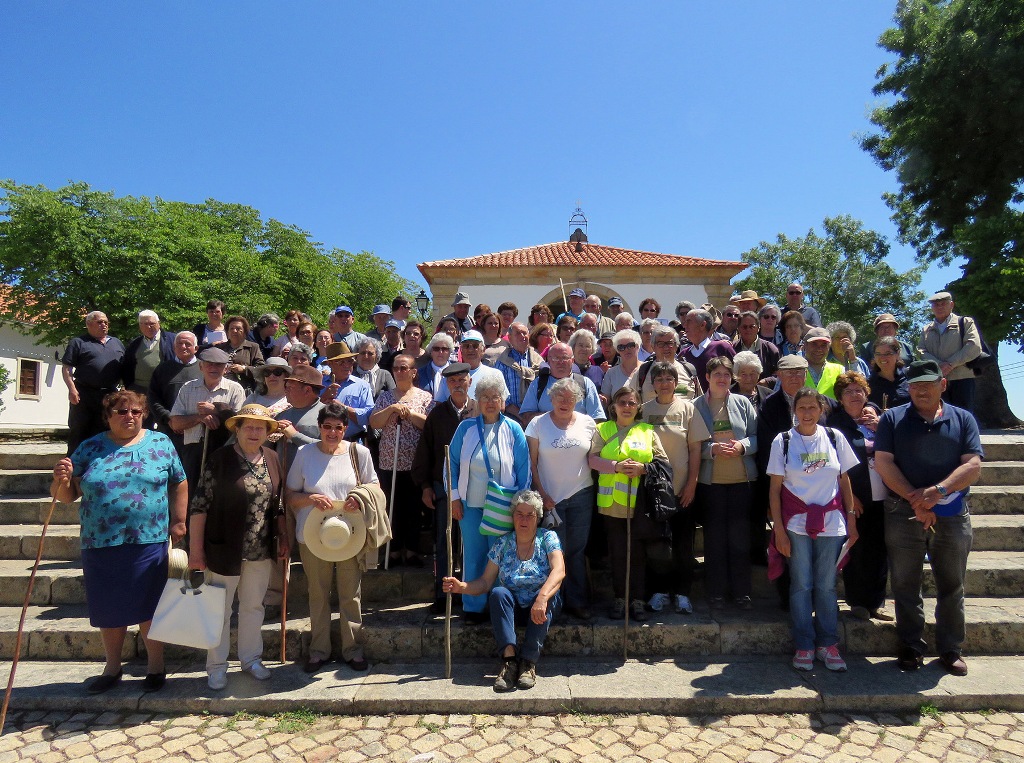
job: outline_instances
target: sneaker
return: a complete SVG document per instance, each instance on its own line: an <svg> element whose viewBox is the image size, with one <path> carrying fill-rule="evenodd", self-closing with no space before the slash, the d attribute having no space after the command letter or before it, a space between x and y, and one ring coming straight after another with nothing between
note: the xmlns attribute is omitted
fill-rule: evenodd
<svg viewBox="0 0 1024 763"><path fill-rule="evenodd" d="M252 676L258 680L263 681L267 680L271 678L271 673L269 669L265 667L261 661L257 660L246 669L250 672Z"/></svg>
<svg viewBox="0 0 1024 763"><path fill-rule="evenodd" d="M630 619L637 622L644 622L649 619L649 615L645 608L644 602L639 599L631 601L630 610Z"/></svg>
<svg viewBox="0 0 1024 763"><path fill-rule="evenodd" d="M613 620L622 620L625 616L625 609L626 607L625 600L621 598L615 598L609 610L608 617Z"/></svg>
<svg viewBox="0 0 1024 763"><path fill-rule="evenodd" d="M219 668L212 671L208 674L208 684L210 689L217 691L224 689L227 685L227 672L226 668Z"/></svg>
<svg viewBox="0 0 1024 763"><path fill-rule="evenodd" d="M809 671L813 670L814 654L814 650L797 650L791 664L795 669L803 671Z"/></svg>
<svg viewBox="0 0 1024 763"><path fill-rule="evenodd" d="M515 688L517 683L518 675L518 660L514 657L504 657L493 687L496 692L506 692Z"/></svg>
<svg viewBox="0 0 1024 763"><path fill-rule="evenodd" d="M843 672L847 670L847 666L840 654L836 644L826 647L818 647L816 651L816 657L819 661L823 662L828 670L838 672Z"/></svg>
<svg viewBox="0 0 1024 763"><path fill-rule="evenodd" d="M668 594L664 593L655 593L650 599L647 606L652 612L661 612L670 601Z"/></svg>
<svg viewBox="0 0 1024 763"><path fill-rule="evenodd" d="M675 597L675 612L679 614L693 614L693 608L692 604L687 596L677 594Z"/></svg>
<svg viewBox="0 0 1024 763"><path fill-rule="evenodd" d="M532 689L536 684L536 670L535 663L528 660L522 660L520 664L517 685L519 689Z"/></svg>

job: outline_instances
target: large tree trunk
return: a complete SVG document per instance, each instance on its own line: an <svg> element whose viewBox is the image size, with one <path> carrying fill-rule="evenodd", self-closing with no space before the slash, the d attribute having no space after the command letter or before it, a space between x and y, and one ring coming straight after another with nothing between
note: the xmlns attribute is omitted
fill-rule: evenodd
<svg viewBox="0 0 1024 763"><path fill-rule="evenodd" d="M975 413L981 427L993 429L1016 427L1022 423L1009 408L1006 392L997 362L985 370L983 374L977 377L976 386ZM990 348L997 361L999 350L998 343Z"/></svg>

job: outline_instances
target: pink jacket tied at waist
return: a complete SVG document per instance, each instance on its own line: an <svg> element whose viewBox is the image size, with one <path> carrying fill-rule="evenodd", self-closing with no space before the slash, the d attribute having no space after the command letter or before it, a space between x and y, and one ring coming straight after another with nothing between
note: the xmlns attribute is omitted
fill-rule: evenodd
<svg viewBox="0 0 1024 763"><path fill-rule="evenodd" d="M828 512L843 510L841 492L837 490L836 496L826 505L804 503L783 484L781 492L782 525L786 527L790 519L799 514L806 514L806 534L813 539L824 529L825 517ZM774 580L782 575L785 565L785 557L777 550L774 531L770 534L768 548L768 580ZM845 566L845 559L840 567Z"/></svg>

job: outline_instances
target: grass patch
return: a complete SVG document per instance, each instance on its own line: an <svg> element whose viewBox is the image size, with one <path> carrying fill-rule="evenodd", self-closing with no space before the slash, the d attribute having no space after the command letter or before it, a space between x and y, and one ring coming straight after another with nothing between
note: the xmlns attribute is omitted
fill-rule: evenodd
<svg viewBox="0 0 1024 763"><path fill-rule="evenodd" d="M239 711L226 721L225 728L229 730L234 730L237 726L239 722L250 721L256 721L259 726L262 722L264 716L255 715L245 711Z"/></svg>
<svg viewBox="0 0 1024 763"><path fill-rule="evenodd" d="M431 733L438 733L443 729L448 727L448 723L440 723L428 722L421 719L417 722L417 726L424 728Z"/></svg>
<svg viewBox="0 0 1024 763"><path fill-rule="evenodd" d="M937 721L941 720L941 712L932 702L926 702L920 707L919 712L922 717L927 717Z"/></svg>
<svg viewBox="0 0 1024 763"><path fill-rule="evenodd" d="M276 723L273 731L280 733L299 733L304 731L317 722L320 716L308 708L299 708L298 710L282 712L272 716Z"/></svg>

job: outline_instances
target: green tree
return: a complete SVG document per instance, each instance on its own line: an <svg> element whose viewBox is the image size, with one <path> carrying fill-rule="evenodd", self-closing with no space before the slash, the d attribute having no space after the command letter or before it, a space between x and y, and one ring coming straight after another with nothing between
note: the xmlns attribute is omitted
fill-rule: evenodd
<svg viewBox="0 0 1024 763"><path fill-rule="evenodd" d="M914 267L904 273L897 272L886 261L890 248L885 238L876 232L865 229L860 221L846 215L824 218L822 235L812 229L804 237L794 238L779 233L774 243L764 241L740 256L751 268L750 274L735 284L736 290L753 289L784 307L787 285L795 281L800 282L825 323L835 320L849 321L865 339L873 335L873 319L878 313L889 312L898 318L908 337L924 317L920 305L924 296L919 290L923 266Z"/></svg>
<svg viewBox="0 0 1024 763"><path fill-rule="evenodd" d="M264 221L252 207L210 200L197 204L140 197L119 197L78 182L55 190L0 180L4 195L0 202L0 281L8 285L20 318L32 322L28 330L50 344L61 344L84 329L83 318L87 311L101 309L111 318L111 333L128 339L137 333L136 314L142 308L156 309L170 329L188 328L203 316L207 299L224 299L229 312L253 318L264 312L300 309L324 324L329 311L348 294L359 315L365 304L388 301L401 292L411 293L412 284L394 275L394 265L365 252L353 254L314 242L307 232L272 219Z"/></svg>

